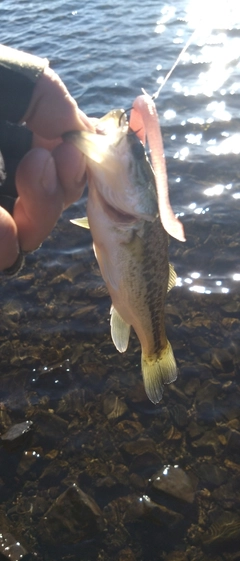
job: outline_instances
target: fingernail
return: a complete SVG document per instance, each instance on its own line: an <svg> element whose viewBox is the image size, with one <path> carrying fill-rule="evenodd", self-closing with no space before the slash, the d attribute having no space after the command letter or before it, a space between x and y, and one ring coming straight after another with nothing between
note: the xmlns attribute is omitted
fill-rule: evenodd
<svg viewBox="0 0 240 561"><path fill-rule="evenodd" d="M41 180L41 183L46 192L51 195L51 194L55 193L56 189L56 172L54 160L51 155L47 160L44 168Z"/></svg>

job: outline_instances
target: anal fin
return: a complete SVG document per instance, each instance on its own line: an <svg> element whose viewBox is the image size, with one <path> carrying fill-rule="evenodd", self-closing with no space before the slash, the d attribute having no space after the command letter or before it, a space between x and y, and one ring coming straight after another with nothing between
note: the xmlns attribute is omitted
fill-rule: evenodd
<svg viewBox="0 0 240 561"><path fill-rule="evenodd" d="M90 229L89 222L87 217L80 217L82 218L71 219L70 222L78 226L88 229Z"/></svg>
<svg viewBox="0 0 240 561"><path fill-rule="evenodd" d="M111 316L110 320L111 332L112 339L114 344L119 352L125 352L128 346L129 339L130 333L130 327L121 317L112 304L110 312Z"/></svg>

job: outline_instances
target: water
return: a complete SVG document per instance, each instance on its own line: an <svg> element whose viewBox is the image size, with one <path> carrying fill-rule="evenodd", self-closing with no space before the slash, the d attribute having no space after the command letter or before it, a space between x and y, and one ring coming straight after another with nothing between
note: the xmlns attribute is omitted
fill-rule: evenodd
<svg viewBox="0 0 240 561"><path fill-rule="evenodd" d="M240 197L239 174L239 60L240 26L237 3L181 1L172 4L156 1L85 2L54 0L50 3L22 1L18 4L3 0L0 7L2 43L48 58L86 114L99 116L116 107L128 108L143 86L151 94L156 91L196 26L192 43L162 91L157 101L165 148L172 205L184 224L187 240L185 244L170 240L170 259L178 273L178 285L169 296L167 304L167 328L180 370L178 382L166 390L162 403L155 409L144 400L140 378L140 349L135 337L124 357L116 352L109 338L109 300L92 253L90 234L71 225L69 220L84 212L86 197L66 211L50 237L37 252L27 257L25 267L18 278L2 282L1 293L2 306L0 334L2 382L0 391L2 433L11 424L31 418L37 426L28 454L38 451L29 468L19 452L10 458L1 450L0 492L2 496L1 514L6 514L13 533L19 540L24 533L25 546L40 558L127 559L154 559L204 560L206 554L216 561L240 558L234 532L218 548L201 539L207 531L225 527L221 517L226 509L234 527L239 527L234 518L239 509L240 430L239 407L239 280L239 215ZM184 528L168 535L159 515L145 514L128 522L123 515L129 504L120 507L124 497L142 497L148 494L147 480L165 464L178 464L197 478L198 510ZM76 553L70 539L63 554L42 537L41 518L54 501L73 481L95 499L107 518L107 538L101 535L96 542L82 544ZM112 395L126 405L125 413L108 417L108 401ZM141 438L151 440L152 448L141 454ZM127 442L139 444L138 452L126 452ZM45 474L46 467L57 473L55 482ZM56 427L49 436L52 414L57 416ZM66 435L58 426L59 419L67 423ZM209 471L212 463L218 471L213 477ZM28 513L33 504L33 517ZM39 500L46 501L40 509ZM8 473L9 461L13 470Z"/></svg>

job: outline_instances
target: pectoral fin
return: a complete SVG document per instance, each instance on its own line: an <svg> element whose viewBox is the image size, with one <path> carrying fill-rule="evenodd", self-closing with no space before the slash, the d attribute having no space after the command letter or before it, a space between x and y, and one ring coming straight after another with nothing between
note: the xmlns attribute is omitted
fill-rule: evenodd
<svg viewBox="0 0 240 561"><path fill-rule="evenodd" d="M116 310L112 304L110 312L111 316L110 323L112 340L116 347L119 352L125 352L128 346L129 337L130 333L130 327L121 317Z"/></svg>
<svg viewBox="0 0 240 561"><path fill-rule="evenodd" d="M168 285L167 292L168 292L176 285L177 275L175 271L173 266L170 263L169 265L169 274Z"/></svg>
<svg viewBox="0 0 240 561"><path fill-rule="evenodd" d="M89 222L87 217L81 217L83 218L71 219L70 222L78 226L88 229L90 229Z"/></svg>

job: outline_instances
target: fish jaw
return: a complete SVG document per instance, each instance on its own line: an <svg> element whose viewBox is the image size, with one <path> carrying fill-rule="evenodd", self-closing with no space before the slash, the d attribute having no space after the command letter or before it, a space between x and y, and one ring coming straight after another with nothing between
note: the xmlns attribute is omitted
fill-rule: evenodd
<svg viewBox="0 0 240 561"><path fill-rule="evenodd" d="M158 208L154 174L142 144L135 134L125 125L117 126L116 130L106 128L106 134L97 134L86 131L75 131L64 134L64 139L75 144L78 149L85 154L87 162L87 166L88 184L90 175L96 187L106 202L113 208L121 213L131 214L137 218L152 221L158 216ZM113 112L119 115L120 110Z"/></svg>

